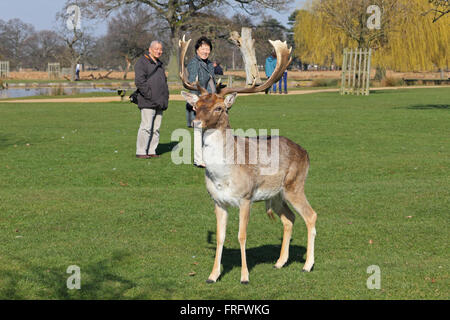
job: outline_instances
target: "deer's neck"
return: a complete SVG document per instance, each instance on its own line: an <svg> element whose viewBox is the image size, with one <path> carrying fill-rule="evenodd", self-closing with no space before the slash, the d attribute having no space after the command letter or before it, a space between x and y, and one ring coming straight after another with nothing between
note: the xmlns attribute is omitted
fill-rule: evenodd
<svg viewBox="0 0 450 320"><path fill-rule="evenodd" d="M228 117L226 116L221 118L214 128L207 129L203 133L203 139L204 145L222 147L226 141L227 138L230 138L231 132L231 128Z"/></svg>
<svg viewBox="0 0 450 320"><path fill-rule="evenodd" d="M231 163L226 158L234 153L234 136L230 127L228 125L227 127L205 130L203 137L203 159L207 167L215 166L219 166L221 167L226 166Z"/></svg>
<svg viewBox="0 0 450 320"><path fill-rule="evenodd" d="M224 147L228 138L229 140L232 136L232 132L230 127L226 127L228 128L221 128L209 129L203 132L203 147L216 148L220 148Z"/></svg>

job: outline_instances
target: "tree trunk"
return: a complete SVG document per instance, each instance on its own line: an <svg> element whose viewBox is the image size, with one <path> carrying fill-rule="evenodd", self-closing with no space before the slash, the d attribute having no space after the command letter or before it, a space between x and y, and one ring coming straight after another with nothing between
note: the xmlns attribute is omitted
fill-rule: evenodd
<svg viewBox="0 0 450 320"><path fill-rule="evenodd" d="M179 81L180 81L179 76L179 40L178 35L177 37L178 32L174 31L172 35L172 37L171 41L172 47L170 51L170 56L168 64L166 69L168 73L168 81L174 82Z"/></svg>
<svg viewBox="0 0 450 320"><path fill-rule="evenodd" d="M77 64L76 60L73 60L72 58L71 63L71 74L70 81L75 81L75 74L76 64Z"/></svg>
<svg viewBox="0 0 450 320"><path fill-rule="evenodd" d="M131 64L131 60L126 56L125 55L126 64L126 68L124 72L123 79L124 80L128 79L127 78L127 75L129 71Z"/></svg>
<svg viewBox="0 0 450 320"><path fill-rule="evenodd" d="M260 84L261 81L257 64L254 45L255 41L251 36L251 29L249 28L243 27L241 31L241 37L238 32L234 31L230 33L230 39L239 47L244 60L246 75L246 83L250 85L256 80L256 84Z"/></svg>
<svg viewBox="0 0 450 320"><path fill-rule="evenodd" d="M377 65L376 70L375 76L374 79L378 81L385 79L386 75L386 68L380 65Z"/></svg>

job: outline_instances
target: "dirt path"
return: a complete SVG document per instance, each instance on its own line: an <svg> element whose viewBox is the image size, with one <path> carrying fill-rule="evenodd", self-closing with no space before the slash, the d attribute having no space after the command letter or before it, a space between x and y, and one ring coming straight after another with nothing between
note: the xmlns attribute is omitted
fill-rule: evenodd
<svg viewBox="0 0 450 320"><path fill-rule="evenodd" d="M3 100L5 101L0 100L0 103L93 103L116 102L121 102L121 97L93 97L71 98L55 98L43 99ZM387 87L371 88L370 91L387 90L410 89L425 88L450 88L450 86L414 86L392 87ZM339 89L334 88L332 89L300 90L292 90L288 92L288 95L297 95L317 93L330 92L339 92ZM180 95L170 95L170 101L184 101L184 98ZM241 94L242 96L251 94ZM264 94L263 92L257 94ZM123 100L127 102L127 99Z"/></svg>

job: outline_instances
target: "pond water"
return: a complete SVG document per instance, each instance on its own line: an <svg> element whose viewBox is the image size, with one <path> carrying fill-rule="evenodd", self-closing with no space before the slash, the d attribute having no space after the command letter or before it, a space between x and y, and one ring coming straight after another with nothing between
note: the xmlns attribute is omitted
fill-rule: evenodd
<svg viewBox="0 0 450 320"><path fill-rule="evenodd" d="M100 92L117 92L117 89L113 88L72 88L50 87L44 87L40 88L12 88L0 90L0 99L13 98L27 97L32 96L38 96L42 95L49 96L72 95L83 93Z"/></svg>

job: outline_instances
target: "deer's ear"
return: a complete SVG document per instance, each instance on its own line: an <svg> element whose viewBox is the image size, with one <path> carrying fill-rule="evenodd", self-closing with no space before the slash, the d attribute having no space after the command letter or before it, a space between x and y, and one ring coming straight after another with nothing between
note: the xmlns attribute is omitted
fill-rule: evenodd
<svg viewBox="0 0 450 320"><path fill-rule="evenodd" d="M237 93L233 93L228 95L225 97L224 103L227 109L230 109L233 104L234 103L237 96Z"/></svg>
<svg viewBox="0 0 450 320"><path fill-rule="evenodd" d="M190 105L195 106L199 99L199 98L196 94L188 93L190 92L181 91L181 94L184 98Z"/></svg>

